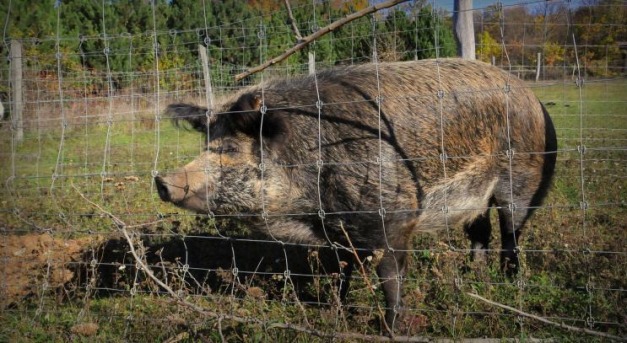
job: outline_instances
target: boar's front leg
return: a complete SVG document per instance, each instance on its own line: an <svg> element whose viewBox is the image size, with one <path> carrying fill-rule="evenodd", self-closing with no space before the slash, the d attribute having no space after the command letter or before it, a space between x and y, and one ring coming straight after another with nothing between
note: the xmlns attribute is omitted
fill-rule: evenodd
<svg viewBox="0 0 627 343"><path fill-rule="evenodd" d="M377 267L377 273L381 281L386 303L385 321L389 330L394 330L394 325L398 320L402 310L402 278L405 274L406 260L406 252L402 251L387 250L384 254L382 259Z"/></svg>
<svg viewBox="0 0 627 343"><path fill-rule="evenodd" d="M490 220L490 210L488 209L485 213L477 218L472 222L465 225L464 228L467 236L471 241L471 260L473 261L477 260L480 261L487 262L487 251L489 247L489 244L492 228Z"/></svg>

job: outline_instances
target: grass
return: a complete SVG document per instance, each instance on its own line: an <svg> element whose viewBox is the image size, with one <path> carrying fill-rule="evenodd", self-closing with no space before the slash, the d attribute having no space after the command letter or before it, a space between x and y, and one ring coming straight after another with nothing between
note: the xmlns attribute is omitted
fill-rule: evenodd
<svg viewBox="0 0 627 343"><path fill-rule="evenodd" d="M163 341L177 337L182 341L285 341L306 342L327 341L307 333L271 327L273 323L290 323L327 332L381 333L375 304L383 304L380 292L372 293L363 277L378 285L373 273L356 277L340 313L334 295L339 277L323 262L332 252L264 243L218 240L213 223L159 202L152 185L151 170L168 170L186 163L199 153L202 144L197 134L175 129L165 121L156 130L150 113L143 113L144 120L93 125L74 124L61 135L60 128L27 133L23 143L14 147L7 130L0 138L0 152L3 162L0 177L6 183L0 202L0 223L7 234L31 234L34 226L67 240L99 233L110 237L107 246L96 245L85 248L85 258L69 262L75 275L63 288L44 288L46 261L32 279L41 291L1 310L0 341ZM470 337L550 338L557 341L590 342L604 339L567 331L509 313L465 295L471 291L492 300L558 322L614 334L625 334L626 238L625 188L627 124L627 79L590 81L580 89L573 83L529 84L547 107L556 125L560 148L555 184L544 206L531 219L523 236L522 273L514 282L504 278L498 270L498 251L490 251L487 267L469 261L463 230L416 236L405 285L406 305L417 318L415 329L419 335L460 339ZM149 264L190 302L213 312L263 320L265 326L213 320L175 302L138 270L112 222L83 200L73 187L130 225L165 218L163 224L138 229ZM216 223L224 232L242 232L235 222ZM286 254L292 275L289 280L283 275ZM12 267L21 255L12 255L2 267ZM239 269L237 276L232 273L233 262ZM97 330L81 324L87 323L97 324ZM301 278L298 274L314 275Z"/></svg>
<svg viewBox="0 0 627 343"><path fill-rule="evenodd" d="M157 200L151 188L153 170L170 171L195 157L202 149L201 145L188 144L195 141L200 144L200 136L187 131L175 129L169 122L163 122L159 130L155 130L152 118L136 122L113 123L110 127L106 125L77 125L62 132L58 130L26 133L23 143L16 147L14 155L10 149L11 141L2 142L2 157L6 162L0 172L0 178L5 181L12 175L18 176L10 179L5 190L13 196L3 197L2 205L4 214L20 210L20 216L3 216L2 222L9 227L23 228L25 221L41 228L54 227L69 227L73 232L78 227L90 227L91 231L107 230L111 222L107 219L98 223L92 206L86 205L71 186L75 186L90 198L96 199L112 213L120 214L130 224L145 222L147 218L155 218L157 213L167 213L173 209ZM146 206L151 206L152 214L146 215Z"/></svg>

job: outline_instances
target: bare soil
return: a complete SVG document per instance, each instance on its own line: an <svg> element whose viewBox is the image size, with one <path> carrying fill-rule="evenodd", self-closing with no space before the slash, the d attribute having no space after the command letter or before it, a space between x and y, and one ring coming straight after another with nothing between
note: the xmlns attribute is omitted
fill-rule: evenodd
<svg viewBox="0 0 627 343"><path fill-rule="evenodd" d="M100 237L85 237L77 239L61 239L45 234L5 235L0 239L0 273L2 280L0 290L0 308L4 308L15 304L28 297L46 290L62 288L74 279L76 274L72 265L82 260L85 250L97 243Z"/></svg>

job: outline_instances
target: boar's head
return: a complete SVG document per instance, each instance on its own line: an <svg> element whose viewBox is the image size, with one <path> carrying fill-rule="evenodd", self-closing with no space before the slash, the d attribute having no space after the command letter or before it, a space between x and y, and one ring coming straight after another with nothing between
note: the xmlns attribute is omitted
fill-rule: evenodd
<svg viewBox="0 0 627 343"><path fill-rule="evenodd" d="M282 143L288 135L287 122L277 113L266 113L261 96L249 92L237 96L218 107L216 113L209 114L206 108L185 104L173 104L168 106L166 114L172 118L177 125L182 121L188 122L196 130L205 135L206 150L194 160L176 171L155 177L156 186L161 199L172 203L180 207L200 213L230 214L241 213L262 213L263 197L282 197L284 182L275 179L283 176L266 167L264 161L272 159L280 151ZM264 182L272 182L271 188L264 186Z"/></svg>

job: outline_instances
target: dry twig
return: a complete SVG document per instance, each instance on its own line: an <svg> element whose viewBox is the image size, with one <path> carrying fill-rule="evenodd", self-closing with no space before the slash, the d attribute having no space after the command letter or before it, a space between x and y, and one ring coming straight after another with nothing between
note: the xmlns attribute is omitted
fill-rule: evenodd
<svg viewBox="0 0 627 343"><path fill-rule="evenodd" d="M627 341L627 337L621 337L606 333L588 329L584 328L571 326L561 323L554 322L542 317L524 312L509 306L489 300L476 294L467 292L466 294L474 298L485 302L491 305L499 307L518 314L525 317L531 318L538 321L555 326L571 331L579 332L597 336L606 338L618 341Z"/></svg>
<svg viewBox="0 0 627 343"><path fill-rule="evenodd" d="M409 0L389 0L384 2L378 3L362 10L351 14L324 27L314 33L303 38L295 45L287 50L282 54L256 67L250 69L245 72L236 75L234 80L238 81L246 77L261 71L271 66L284 60L293 54L301 50L315 40L331 32L352 21L364 16L386 8L392 7L400 3L408 1Z"/></svg>

